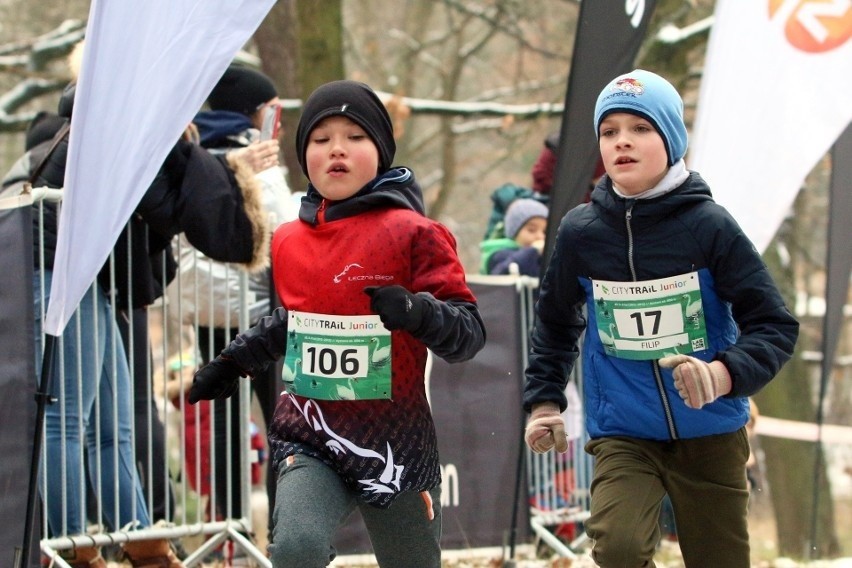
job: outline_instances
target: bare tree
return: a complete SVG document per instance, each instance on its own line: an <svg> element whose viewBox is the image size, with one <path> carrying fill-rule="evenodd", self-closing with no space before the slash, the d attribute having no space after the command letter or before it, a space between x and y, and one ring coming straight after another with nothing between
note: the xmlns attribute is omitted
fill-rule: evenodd
<svg viewBox="0 0 852 568"><path fill-rule="evenodd" d="M302 90L298 71L299 51L298 25L295 0L279 0L274 5L254 36L254 40L263 71L271 77L278 88L282 97L293 99L302 99ZM287 167L289 187L294 190L303 187L304 181L295 153L295 147L293 141L298 118L298 112L284 112L281 118L283 132L280 139L284 165Z"/></svg>

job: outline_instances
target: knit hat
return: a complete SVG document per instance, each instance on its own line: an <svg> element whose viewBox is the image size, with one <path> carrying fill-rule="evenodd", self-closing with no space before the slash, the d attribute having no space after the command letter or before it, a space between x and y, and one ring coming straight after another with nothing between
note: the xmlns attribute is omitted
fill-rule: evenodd
<svg viewBox="0 0 852 568"><path fill-rule="evenodd" d="M333 116L344 116L355 122L365 130L378 149L380 174L391 168L396 149L392 121L384 105L374 91L364 83L348 80L340 80L327 83L317 88L308 98L304 104L296 133L296 146L297 156L303 171L307 177L307 169L305 161L305 154L310 133L323 119Z"/></svg>
<svg viewBox="0 0 852 568"><path fill-rule="evenodd" d="M683 121L683 102L677 90L663 77L648 71L638 69L617 77L604 88L598 97L595 108L594 121L596 136L600 135L600 124L607 115L616 112L626 112L649 120L663 139L666 149L670 166L685 156L688 142L686 127Z"/></svg>
<svg viewBox="0 0 852 568"><path fill-rule="evenodd" d="M539 201L529 198L522 198L514 201L510 204L504 218L504 231L506 236L510 238L514 238L525 224L531 219L535 217L539 217L548 218L548 209L546 205Z"/></svg>
<svg viewBox="0 0 852 568"><path fill-rule="evenodd" d="M269 77L259 71L241 64L231 64L210 93L207 102L212 110L223 110L235 112L250 116L255 113L260 106L277 96L277 90Z"/></svg>

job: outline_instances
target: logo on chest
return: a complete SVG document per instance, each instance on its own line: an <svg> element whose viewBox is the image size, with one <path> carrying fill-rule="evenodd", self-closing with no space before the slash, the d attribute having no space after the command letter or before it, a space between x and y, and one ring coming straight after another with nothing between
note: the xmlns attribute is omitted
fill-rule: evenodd
<svg viewBox="0 0 852 568"><path fill-rule="evenodd" d="M394 276L385 274L374 274L360 264L356 263L346 264L340 273L336 274L333 278L333 283L338 284L344 282L361 282L365 281L378 282L389 282L394 280Z"/></svg>

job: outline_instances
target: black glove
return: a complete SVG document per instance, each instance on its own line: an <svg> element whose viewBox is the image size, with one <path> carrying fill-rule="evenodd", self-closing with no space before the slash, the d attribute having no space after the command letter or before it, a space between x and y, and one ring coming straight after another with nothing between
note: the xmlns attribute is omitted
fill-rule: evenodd
<svg viewBox="0 0 852 568"><path fill-rule="evenodd" d="M371 298L370 309L380 316L382 322L388 330L394 330L403 329L410 332L419 328L423 318L423 305L426 301L401 286L393 285L381 287L370 286L364 288L364 292Z"/></svg>
<svg viewBox="0 0 852 568"><path fill-rule="evenodd" d="M198 370L193 377L193 382L188 395L188 403L194 404L201 400L227 399L237 392L239 385L239 377L248 375L243 369L229 358L225 358L220 355Z"/></svg>

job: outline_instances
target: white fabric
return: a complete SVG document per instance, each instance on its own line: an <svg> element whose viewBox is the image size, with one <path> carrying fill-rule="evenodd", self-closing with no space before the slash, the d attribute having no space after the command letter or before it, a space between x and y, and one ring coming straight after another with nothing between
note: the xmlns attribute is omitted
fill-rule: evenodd
<svg viewBox="0 0 852 568"><path fill-rule="evenodd" d="M65 191L61 213L51 295L44 331L53 335L60 335L86 289L94 280L120 232L170 150L239 49L247 42L276 0L162 0L122 1L92 0L81 69L76 92L65 180Z"/></svg>
<svg viewBox="0 0 852 568"><path fill-rule="evenodd" d="M566 435L568 440L577 440L581 438L584 431L583 408L581 399L575 381L572 380L567 383L565 390L567 404L566 409L561 413L565 424Z"/></svg>
<svg viewBox="0 0 852 568"><path fill-rule="evenodd" d="M830 148L852 119L852 44L848 26L852 0L760 2L736 0L717 0L700 93L693 138L688 162L690 169L699 172L709 184L715 199L732 213L760 252L765 250L787 213L807 175Z"/></svg>
<svg viewBox="0 0 852 568"><path fill-rule="evenodd" d="M635 199L649 199L654 198L669 192L678 187L689 177L689 171L686 169L684 160L682 159L674 163L667 171L664 177L656 186L636 195L627 195L620 192L613 182L613 191L619 196L626 199L630 198Z"/></svg>

